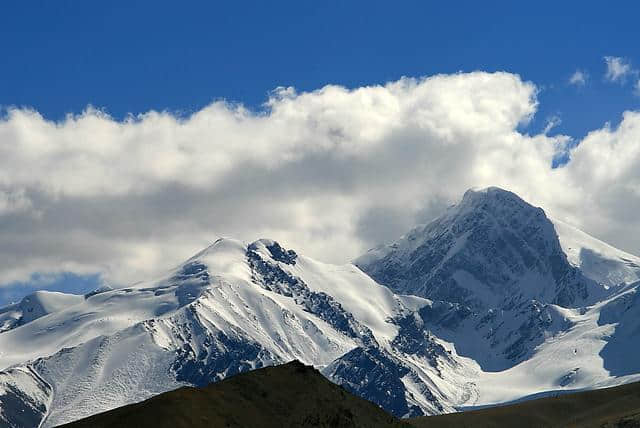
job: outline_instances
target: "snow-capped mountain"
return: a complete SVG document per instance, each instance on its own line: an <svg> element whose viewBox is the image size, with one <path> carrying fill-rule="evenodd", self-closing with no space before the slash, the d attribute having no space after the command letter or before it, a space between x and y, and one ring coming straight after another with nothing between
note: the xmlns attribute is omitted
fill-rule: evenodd
<svg viewBox="0 0 640 428"><path fill-rule="evenodd" d="M495 188L465 194L462 202L428 225L415 229L396 243L372 251L350 264L338 266L317 262L267 239L248 244L228 239L219 240L161 278L122 289L103 289L80 297L42 291L0 311L0 424L14 427L53 426L142 399L184 385L203 385L239 372L296 359L321 369L326 377L399 416L441 413L462 408L515 400L541 393L612 385L640 378L640 366L632 350L640 325L637 293L640 259L612 248L569 226L555 227L542 210L531 206L511 193Z"/></svg>
<svg viewBox="0 0 640 428"><path fill-rule="evenodd" d="M512 193L496 188L489 188L481 191L468 190L459 204L450 208L446 214L425 226L417 228L393 244L376 249L357 259L355 263L377 281L396 291L470 306L475 309L511 307L533 299L565 306L574 306L596 301L602 296L602 287L582 274L579 269L569 263L558 239L553 225L542 209L531 206Z"/></svg>
<svg viewBox="0 0 640 428"><path fill-rule="evenodd" d="M616 249L562 222L552 222L541 208L533 207L513 193L497 188L488 188L480 191L468 190L459 204L450 207L445 214L426 225L418 227L395 242L372 250L353 262L377 281L398 292L421 296L434 302L420 313L435 335L455 344L458 354L472 358L486 371L502 371L531 358L549 338L563 334L574 327L569 316L574 311L583 314L599 303L618 296L640 277L640 259Z"/></svg>
<svg viewBox="0 0 640 428"><path fill-rule="evenodd" d="M184 385L203 385L239 372L297 359L320 368L335 370L334 377L360 386L359 393L400 415L453 410L445 399L429 392L438 370L454 371L456 364L436 338L428 337L424 329L408 328L406 318L428 302L417 297L399 296L375 282L353 265L336 266L320 263L284 249L276 242L263 240L247 245L234 240L222 239L190 259L163 278L131 287L94 293L53 306L60 296L52 293L39 293L40 306L57 309L40 316L20 317L0 335L0 396L1 420L15 427L43 418L42 426L53 426L148 397ZM337 371L338 363L359 352L361 361L374 365L382 359L385 364L380 374L390 385L382 391L367 372ZM415 347L414 363L404 362L398 343L415 340L414 334L426 335ZM428 394L408 395L403 376ZM440 383L453 386L454 379L439 379ZM30 295L18 307L34 300ZM434 366L442 353L441 367Z"/></svg>
<svg viewBox="0 0 640 428"><path fill-rule="evenodd" d="M84 300L82 296L57 292L41 291L37 291L25 297L18 303L10 305L0 309L0 333L2 332L30 322L41 317L61 310L68 306L71 306Z"/></svg>
<svg viewBox="0 0 640 428"><path fill-rule="evenodd" d="M640 258L615 248L593 237L566 223L553 219L553 223L563 249L570 263L580 269L584 275L607 287L620 287L640 280Z"/></svg>

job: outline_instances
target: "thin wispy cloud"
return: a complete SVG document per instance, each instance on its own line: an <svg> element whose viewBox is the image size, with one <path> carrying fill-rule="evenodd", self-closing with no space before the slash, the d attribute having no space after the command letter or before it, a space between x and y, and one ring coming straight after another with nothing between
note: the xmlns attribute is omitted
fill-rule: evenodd
<svg viewBox="0 0 640 428"><path fill-rule="evenodd" d="M605 56L604 59L606 64L606 68L605 79L611 82L624 83L629 75L636 73L627 59L620 57L609 56Z"/></svg>
<svg viewBox="0 0 640 428"><path fill-rule="evenodd" d="M569 79L569 83L570 85L579 86L577 87L585 86L588 80L588 73L585 71L580 70L576 70L570 77Z"/></svg>
<svg viewBox="0 0 640 428"><path fill-rule="evenodd" d="M546 135L554 128L558 126L562 123L561 118L557 115L551 116L553 117L548 118L544 129L543 130L543 134Z"/></svg>

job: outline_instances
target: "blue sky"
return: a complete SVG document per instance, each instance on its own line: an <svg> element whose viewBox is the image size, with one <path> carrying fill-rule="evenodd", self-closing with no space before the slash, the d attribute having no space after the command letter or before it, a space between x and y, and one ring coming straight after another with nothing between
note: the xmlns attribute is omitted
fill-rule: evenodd
<svg viewBox="0 0 640 428"><path fill-rule="evenodd" d="M627 86L604 82L604 56L619 56L639 65L637 11L606 6L601 2L526 2L498 1L427 2L419 1L393 2L303 2L169 2L115 1L105 2L49 1L4 3L0 17L0 35L4 41L0 71L0 106L32 106L48 118L59 119L69 112L81 112L88 103L103 109L115 117L157 109L191 113L219 97L260 109L269 91L279 86L293 86L300 91L316 89L330 83L353 87L387 82L403 76L419 76L477 70L514 72L540 86L540 108L532 129L542 128L551 116L560 116L562 123L554 130L578 137L608 121L616 123L624 109L637 108L640 100ZM577 89L566 82L578 68L590 75L586 85Z"/></svg>
<svg viewBox="0 0 640 428"><path fill-rule="evenodd" d="M379 241L397 236L418 221L428 219L472 186L498 184L514 190L594 234L630 252L640 253L640 238L628 232L628 222L637 222L640 192L629 197L629 189L640 189L632 122L617 132L624 111L639 110L640 96L634 89L640 70L638 6L612 7L601 2L477 2L374 1L276 2L61 1L4 2L0 8L0 109L0 156L0 234L0 304L41 286L81 293L111 279L120 284L143 279L184 259L219 234L252 240L262 236L281 238L313 257L346 260ZM260 112L276 87L295 87L299 94L332 84L355 88L438 74L446 75L412 87L386 86L388 100L419 99L417 111L443 115L441 125L463 150L443 153L433 130L426 129L420 149L388 136L396 122L376 123L390 111L359 110L359 95L319 91L309 99L276 97L283 110L260 123L259 115L232 122L233 107L204 109L214 101L225 100ZM497 120L507 109L518 120L535 109L534 121L517 129L527 138L552 146L563 141L538 137L551 121L557 124L548 135L565 134L579 144L587 133L611 123L615 132L592 138L575 163L556 174L549 169L548 152L510 146L513 130ZM349 152L315 150L290 137L302 128L324 150L337 134L348 139L353 148L364 142L348 128L370 130L369 122L388 130L372 139L383 149L358 158ZM494 116L459 111L446 101L463 86L462 98L495 107ZM592 174L603 156L599 140L610 141L607 158L620 177ZM328 129L315 125L308 129L284 108L289 101ZM168 111L171 115L124 124L121 119L153 110ZM180 123L174 118L189 118L195 111L222 128L204 129L196 119ZM624 74L608 79L606 57L615 58ZM474 119L489 136L476 142L473 126L458 117ZM384 177L393 177L404 189L390 197ZM255 144L260 156L234 148L230 142ZM80 115L90 104L111 116ZM530 87L521 81L534 83L539 106L531 107ZM576 70L585 77L581 84L569 83ZM58 126L29 115L31 108ZM481 77L472 71L511 73ZM268 214L252 215L257 203ZM487 165L471 173L468 165ZM586 200L590 210L577 215ZM114 125L122 125L123 133L113 133ZM333 118L326 111L343 112Z"/></svg>

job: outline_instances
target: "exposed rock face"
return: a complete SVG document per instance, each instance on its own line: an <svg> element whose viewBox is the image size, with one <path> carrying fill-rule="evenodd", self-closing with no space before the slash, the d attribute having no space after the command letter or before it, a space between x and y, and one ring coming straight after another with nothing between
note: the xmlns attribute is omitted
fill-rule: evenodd
<svg viewBox="0 0 640 428"><path fill-rule="evenodd" d="M51 396L53 392L51 386L32 369L28 367L17 367L0 373L0 426L10 428L37 427L47 413Z"/></svg>
<svg viewBox="0 0 640 428"><path fill-rule="evenodd" d="M542 209L531 206L513 193L497 188L491 188L481 191L467 191L459 204L452 207L442 216L425 226L416 228L393 244L373 250L356 260L355 264L379 282L400 293L413 294L431 299L466 305L481 310L488 308L510 308L524 301L534 299L567 307L584 304L590 296L590 291L596 289L590 280L584 277L577 268L570 265L561 247L553 225Z"/></svg>
<svg viewBox="0 0 640 428"><path fill-rule="evenodd" d="M605 290L601 285L583 275L578 268L570 264L561 246L553 225L542 209L532 206L513 193L495 187L479 191L468 190L460 203L449 208L446 213L425 226L416 228L393 244L376 248L353 262L377 281L400 293L413 294L435 301L419 311L420 318L438 335L457 344L459 353L476 359L486 370L502 370L528 358L535 347L544 341L547 336L569 326L549 304L574 309L601 299ZM467 347L458 332L473 330L482 341L481 346Z"/></svg>

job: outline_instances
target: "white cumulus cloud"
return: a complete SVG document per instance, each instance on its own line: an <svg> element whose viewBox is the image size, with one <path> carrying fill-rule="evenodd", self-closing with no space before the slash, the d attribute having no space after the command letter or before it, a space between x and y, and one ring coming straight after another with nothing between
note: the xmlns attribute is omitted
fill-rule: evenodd
<svg viewBox="0 0 640 428"><path fill-rule="evenodd" d="M28 278L32 272L101 272L108 281L122 284L150 277L184 260L220 235L250 240L269 236L309 256L332 262L345 262L381 241L396 238L417 223L428 221L460 197L467 188L498 185L512 190L551 213L628 250L640 253L638 216L640 192L639 114L628 111L619 127L594 130L570 153L571 159L563 168L551 169L553 157L567 148L569 136L520 132L537 111L537 87L514 74L474 72L415 79L406 78L380 85L348 89L333 84L311 92L298 93L290 87L274 90L262 112L252 112L241 106L218 101L187 117L152 111L120 122L93 108L55 123L29 109L10 109L0 123L0 283Z"/></svg>

